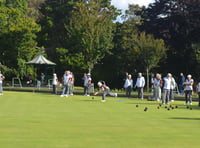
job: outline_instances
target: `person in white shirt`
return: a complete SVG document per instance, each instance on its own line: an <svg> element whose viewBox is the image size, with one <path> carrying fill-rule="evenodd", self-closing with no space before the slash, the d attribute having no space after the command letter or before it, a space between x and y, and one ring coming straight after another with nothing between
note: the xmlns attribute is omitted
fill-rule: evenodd
<svg viewBox="0 0 200 148"><path fill-rule="evenodd" d="M163 78L164 84L163 89L162 104L163 105L167 104L168 105L169 100L170 90L171 86L170 88L171 84L171 77L170 79L171 75L169 72L166 77Z"/></svg>
<svg viewBox="0 0 200 148"><path fill-rule="evenodd" d="M129 74L125 82L124 86L126 93L126 97L129 98L131 97L132 87L133 89L133 83L132 76Z"/></svg>
<svg viewBox="0 0 200 148"><path fill-rule="evenodd" d="M67 98L68 94L68 83L69 79L70 71L65 71L65 72L63 76L63 90L61 96L62 97L66 96Z"/></svg>
<svg viewBox="0 0 200 148"><path fill-rule="evenodd" d="M58 80L56 73L53 74L53 79L52 83L53 87L53 94L57 94L57 90Z"/></svg>
<svg viewBox="0 0 200 148"><path fill-rule="evenodd" d="M153 83L154 87L153 85L154 91L154 96L153 96L156 101L160 101L161 97L161 89L163 82L162 81L161 74L157 73Z"/></svg>
<svg viewBox="0 0 200 148"><path fill-rule="evenodd" d="M170 87L170 91L169 100L172 102L174 102L174 90L176 86L176 84L175 80L171 74L170 76L171 82Z"/></svg>
<svg viewBox="0 0 200 148"><path fill-rule="evenodd" d="M138 77L136 81L135 88L137 87L138 91L138 97L139 99L143 99L143 95L144 95L143 89L145 85L145 80L143 76L142 77L142 73L138 73Z"/></svg>
<svg viewBox="0 0 200 148"><path fill-rule="evenodd" d="M185 102L186 100L185 105L187 105L189 100L191 106L192 104L192 96L193 86L194 80L193 80L191 75L189 74L188 76L187 74L187 78L185 82L184 81L185 88L186 86L185 95Z"/></svg>

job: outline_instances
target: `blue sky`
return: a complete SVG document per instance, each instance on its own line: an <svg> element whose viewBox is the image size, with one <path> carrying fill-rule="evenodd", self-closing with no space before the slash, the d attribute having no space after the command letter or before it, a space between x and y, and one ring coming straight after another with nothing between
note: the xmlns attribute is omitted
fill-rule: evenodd
<svg viewBox="0 0 200 148"><path fill-rule="evenodd" d="M155 0L111 0L111 4L112 4L119 9L125 10L128 9L128 4L139 4L140 6L144 6L142 5L147 6L148 6L148 4L153 2Z"/></svg>
<svg viewBox="0 0 200 148"><path fill-rule="evenodd" d="M128 5L131 4L137 4L141 6L148 6L150 2L151 3L155 0L111 0L111 4L115 6L116 8L121 9L122 9L122 13L126 10L128 9ZM117 21L122 22L122 21L119 16L117 19Z"/></svg>

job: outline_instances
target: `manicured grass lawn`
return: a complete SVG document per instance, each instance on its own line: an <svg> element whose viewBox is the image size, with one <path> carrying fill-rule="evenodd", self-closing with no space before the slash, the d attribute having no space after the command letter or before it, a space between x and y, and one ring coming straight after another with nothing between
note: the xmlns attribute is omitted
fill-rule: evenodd
<svg viewBox="0 0 200 148"><path fill-rule="evenodd" d="M192 110L188 109L183 105L184 101L176 101L171 104L174 106L178 105L178 108L169 111L163 106L159 109L157 109L159 102L143 101L135 99L115 98L107 97L107 102L103 103L100 101L102 97L94 97L76 96L71 96L67 98L63 98L50 94L18 92L4 92L4 96L0 96L0 147L3 148L146 148L155 148L159 147L170 148L190 148L199 147L200 141L200 109L195 101L192 106ZM145 112L144 110L145 106L149 109ZM139 104L139 108L135 106Z"/></svg>

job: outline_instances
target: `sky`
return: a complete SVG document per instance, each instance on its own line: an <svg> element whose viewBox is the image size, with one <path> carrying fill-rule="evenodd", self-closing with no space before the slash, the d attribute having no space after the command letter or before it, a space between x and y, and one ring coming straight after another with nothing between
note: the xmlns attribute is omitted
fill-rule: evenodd
<svg viewBox="0 0 200 148"><path fill-rule="evenodd" d="M149 6L147 5L155 0L111 0L111 4L118 8L118 9L127 10L128 8L128 4L139 4L141 6Z"/></svg>
<svg viewBox="0 0 200 148"><path fill-rule="evenodd" d="M153 0L111 0L111 4L115 6L117 8L122 10L122 13L126 12L124 11L128 9L128 5L131 4L138 4L140 6L148 6L150 2L151 3L155 1ZM117 21L122 22L120 15L117 19Z"/></svg>

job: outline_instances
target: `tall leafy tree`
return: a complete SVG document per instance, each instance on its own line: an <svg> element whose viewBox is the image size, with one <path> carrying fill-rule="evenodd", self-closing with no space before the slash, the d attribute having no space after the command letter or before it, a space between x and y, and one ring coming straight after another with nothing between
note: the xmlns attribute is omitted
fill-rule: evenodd
<svg viewBox="0 0 200 148"><path fill-rule="evenodd" d="M94 68L95 63L96 63L102 59L103 59L105 55L109 53L113 46L112 42L113 38L113 31L115 27L112 21L113 20L115 15L116 15L115 8L110 5L110 1L100 0L80 0L78 1L73 3L73 11L71 12L71 16L69 24L65 26L67 30L68 31L70 40L72 44L74 45L70 48L73 49L73 54L71 55L76 57L75 59L73 58L73 62L81 64L83 68L89 69L87 70L90 71Z"/></svg>
<svg viewBox="0 0 200 148"><path fill-rule="evenodd" d="M39 43L39 46L43 46L45 47L45 51L48 55L49 59L57 63L57 65L61 65L57 68L58 74L61 70L62 73L64 68L65 70L67 66L70 70L71 68L68 62L61 60L67 58L69 53L69 48L71 45L68 38L68 33L65 27L66 24L69 24L70 13L72 10L72 5L70 4L73 0L59 0L61 1L55 0L45 0L45 1L40 7L40 12L42 16L39 20L39 24L41 25L41 30L38 34L38 38L37 39ZM55 51L58 50L59 52Z"/></svg>
<svg viewBox="0 0 200 148"><path fill-rule="evenodd" d="M118 78L114 77L120 82L120 86L118 82L118 87L119 87L123 86L124 73L126 72L131 73L133 74L133 78L135 78L137 72L147 72L147 79L149 78L148 76L148 72L154 68L157 67L160 61L161 60L165 58L165 56L167 48L166 48L163 40L161 39L157 39L152 35L144 33L146 32L141 32L137 29L143 22L141 15L142 11L141 7L137 5L129 5L129 9L127 10L125 15L123 16L124 22L122 23L118 23L116 24L117 26L114 39L114 47L112 50L113 55L106 57L106 59L102 61L107 65L107 67L103 66L104 69L109 69L109 67L111 72L115 71L114 72L116 76L117 73ZM110 76L110 80L113 80L112 83L116 82ZM115 65L117 66L112 66Z"/></svg>
<svg viewBox="0 0 200 148"><path fill-rule="evenodd" d="M141 64L144 70L145 68L147 75L147 84L148 84L149 84L149 71L157 66L161 59L165 58L166 53L167 49L163 40L161 39L156 39L152 36L154 35L148 35L144 32L140 33L139 34L135 42L136 42L136 47L140 52L138 56L138 64ZM148 85L147 85L147 90L149 89Z"/></svg>
<svg viewBox="0 0 200 148"><path fill-rule="evenodd" d="M3 1L0 6L0 45L1 43L0 50L0 57L2 64L3 64L9 67L12 67L12 69L17 71L16 75L21 77L25 76L26 72L25 63L32 58L35 53L35 51L34 47L37 43L35 41L36 35L34 34L40 30L39 26L34 22L36 21L32 19L27 16L27 1L10 0L8 1Z"/></svg>
<svg viewBox="0 0 200 148"><path fill-rule="evenodd" d="M112 41L112 33L114 26L113 19L116 19L118 13L114 7L110 5L110 0L91 1L69 0L63 0L59 1L55 0L46 0L41 6L40 11L43 17L38 21L41 26L41 31L38 35L38 41L40 46L44 46L49 59L57 63L58 66L56 68L58 75L62 74L64 70L69 69L76 73L76 84L78 83L77 81L82 77L82 73L89 69L88 64L91 68L95 62L99 64L99 60L103 57L102 51L104 51L105 56L109 51L113 44L108 42ZM90 53L95 52L98 57L98 63L97 61L96 57L92 55L94 58L92 62L93 64L88 63L91 58L88 61L88 49L90 49ZM105 34L103 37L103 32ZM105 45L102 43L105 42ZM98 50L98 54L96 51Z"/></svg>
<svg viewBox="0 0 200 148"><path fill-rule="evenodd" d="M29 12L28 10L28 16L35 19L35 20L39 20L42 16L42 15L39 10L40 10L41 5L43 4L45 0L29 0L28 3Z"/></svg>

